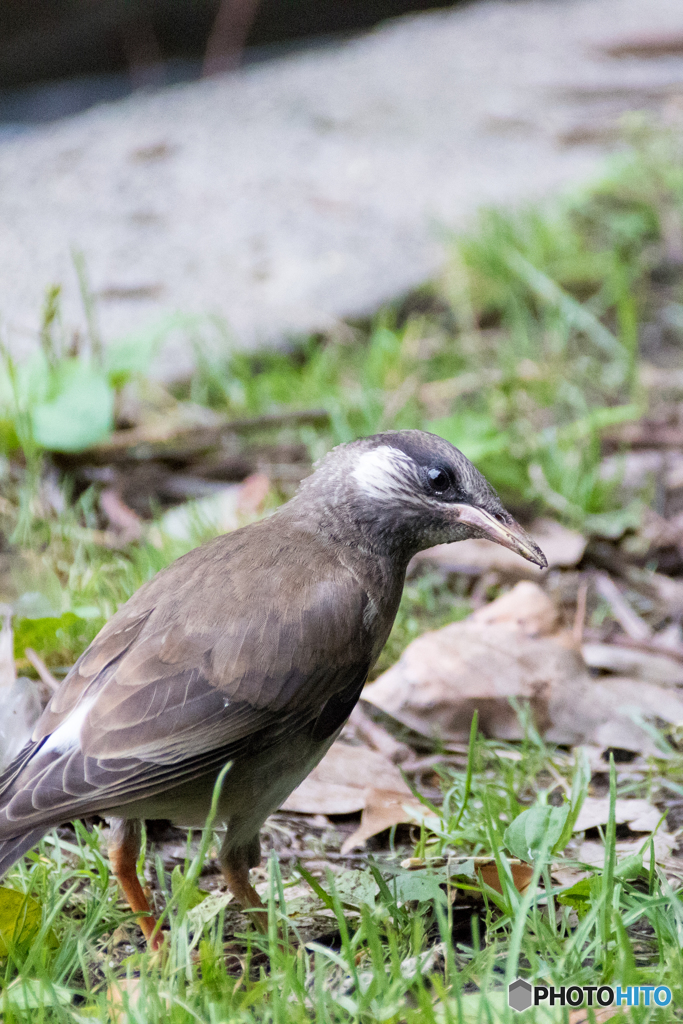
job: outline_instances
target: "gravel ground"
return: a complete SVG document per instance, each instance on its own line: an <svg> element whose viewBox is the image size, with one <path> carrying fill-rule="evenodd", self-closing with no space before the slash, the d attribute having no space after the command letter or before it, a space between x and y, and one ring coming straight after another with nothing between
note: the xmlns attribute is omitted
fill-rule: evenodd
<svg viewBox="0 0 683 1024"><path fill-rule="evenodd" d="M329 326L339 317L362 315L428 278L440 267L444 226L462 224L481 203L514 201L551 192L565 182L585 178L614 141L614 120L623 110L649 108L666 118L683 98L683 55L609 57L603 46L626 36L683 32L681 0L495 0L398 20L338 46L298 54L226 76L107 104L0 143L0 313L4 338L19 357L35 346L44 287L58 281L64 286L64 322L69 330L82 322L71 252L82 251L99 304L100 325L107 340L175 311L219 314L239 344L250 346ZM180 337L157 366L162 376L176 376L189 368L189 345Z"/></svg>

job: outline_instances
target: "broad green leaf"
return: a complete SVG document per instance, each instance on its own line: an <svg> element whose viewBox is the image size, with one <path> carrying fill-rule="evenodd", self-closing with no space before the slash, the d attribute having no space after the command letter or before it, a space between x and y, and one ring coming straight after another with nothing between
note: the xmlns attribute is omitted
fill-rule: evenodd
<svg viewBox="0 0 683 1024"><path fill-rule="evenodd" d="M575 910L580 919L587 913L590 908L591 895L594 876L580 880L571 887L565 890L557 896L557 900L560 904L571 907Z"/></svg>
<svg viewBox="0 0 683 1024"><path fill-rule="evenodd" d="M433 901L447 905L447 897L437 877L425 871L418 870L416 871L407 871L397 876L388 883L391 890L395 895L396 900L400 902L419 901L424 902Z"/></svg>
<svg viewBox="0 0 683 1024"><path fill-rule="evenodd" d="M644 869L643 860L643 853L641 852L626 857L617 863L614 874L616 878L626 881L633 881L641 875Z"/></svg>
<svg viewBox="0 0 683 1024"><path fill-rule="evenodd" d="M232 901L234 896L229 892L215 892L204 894L201 900L195 903L188 911L187 919L191 927L195 929L200 929L219 915Z"/></svg>
<svg viewBox="0 0 683 1024"><path fill-rule="evenodd" d="M374 908L379 890L378 886L371 871L368 868L344 871L335 878L335 887L341 902L357 906L364 904Z"/></svg>
<svg viewBox="0 0 683 1024"><path fill-rule="evenodd" d="M50 398L32 407L31 414L33 435L37 444L49 450L65 452L81 451L102 440L112 431L114 419L114 392L103 373L81 359L64 360L56 369L50 392Z"/></svg>
<svg viewBox="0 0 683 1024"><path fill-rule="evenodd" d="M35 936L41 927L42 919L42 909L40 903L31 897L12 889L5 887L0 887L0 957L7 956L9 945L27 945Z"/></svg>
<svg viewBox="0 0 683 1024"><path fill-rule="evenodd" d="M569 804L559 807L550 806L545 804L536 804L516 817L505 831L504 838L506 846L515 857L531 863L538 857L543 849L550 853L560 838L570 809Z"/></svg>

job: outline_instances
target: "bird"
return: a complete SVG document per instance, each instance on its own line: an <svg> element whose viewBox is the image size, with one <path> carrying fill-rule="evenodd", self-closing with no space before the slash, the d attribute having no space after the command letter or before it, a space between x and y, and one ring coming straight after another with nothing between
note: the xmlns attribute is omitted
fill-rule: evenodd
<svg viewBox="0 0 683 1024"><path fill-rule="evenodd" d="M112 617L72 667L42 713L28 742L0 777L0 877L52 828L94 814L109 820L108 853L112 870L152 949L164 942L136 872L144 819L165 819L185 827L202 827L209 813L216 779L228 764L219 795L216 824L226 828L218 859L229 890L263 932L267 915L248 873L260 863L260 827L321 760L344 726L388 637L397 612L409 561L417 552L437 544L483 537L509 548L540 567L548 566L542 551L511 516L485 478L459 450L441 437L415 429L378 433L332 448L291 499L268 517L218 537L180 557L142 586Z"/></svg>

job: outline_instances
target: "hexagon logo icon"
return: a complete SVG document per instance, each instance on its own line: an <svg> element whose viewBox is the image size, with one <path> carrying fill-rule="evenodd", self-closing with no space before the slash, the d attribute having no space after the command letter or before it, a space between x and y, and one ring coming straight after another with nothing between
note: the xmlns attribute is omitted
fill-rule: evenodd
<svg viewBox="0 0 683 1024"><path fill-rule="evenodd" d="M508 1003L510 1007L519 1012L529 1008L532 1004L532 986L527 981L518 978L508 986Z"/></svg>

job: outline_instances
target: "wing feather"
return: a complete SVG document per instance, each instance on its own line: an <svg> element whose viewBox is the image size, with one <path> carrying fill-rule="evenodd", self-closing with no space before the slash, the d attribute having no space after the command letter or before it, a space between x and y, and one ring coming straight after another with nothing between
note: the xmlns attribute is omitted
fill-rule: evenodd
<svg viewBox="0 0 683 1024"><path fill-rule="evenodd" d="M145 586L114 616L74 667L37 724L31 744L0 781L0 840L48 822L52 824L158 794L215 770L245 751L261 750L281 737L307 728L317 740L332 734L350 712L373 660L373 645L362 622L367 597L351 574L332 556L312 549L314 538L293 538L295 560L303 566L317 558L317 576L301 574L288 586L272 570L280 551L262 528L260 544L247 549L236 533L188 554ZM207 559L207 548L215 550L213 559Z"/></svg>

